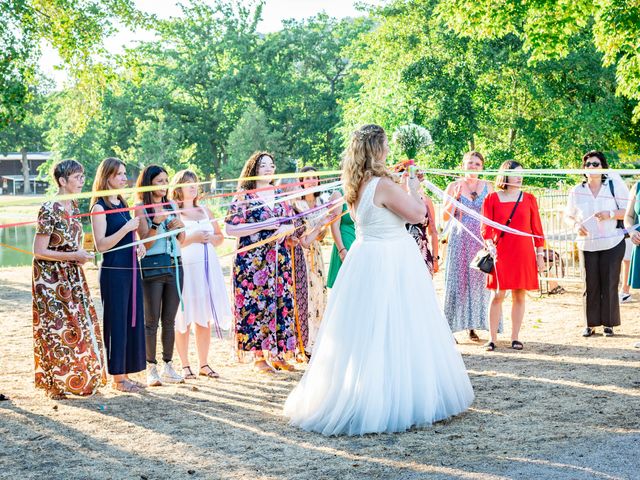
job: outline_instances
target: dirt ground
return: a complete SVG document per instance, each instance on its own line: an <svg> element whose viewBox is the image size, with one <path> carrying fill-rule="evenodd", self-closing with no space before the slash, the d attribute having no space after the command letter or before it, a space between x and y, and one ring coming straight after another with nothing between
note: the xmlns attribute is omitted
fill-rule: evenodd
<svg viewBox="0 0 640 480"><path fill-rule="evenodd" d="M302 375L302 370L270 377L256 375L249 366L233 362L229 341L215 340L210 362L223 377L216 381L201 379L182 385L157 387L140 394L116 394L108 387L92 398L57 401L47 399L33 384L30 267L0 269L0 391L12 397L10 402L0 402L0 478L133 479L205 478L210 479L459 479L640 479L640 350L632 347L640 338L640 293L633 303L622 305L623 323L612 339L600 335L582 339L579 286L568 284L568 294L539 298L537 293L530 296L522 336L526 349L520 353L507 348L508 329L497 351L489 354L461 334L456 335L477 396L471 409L463 415L435 425L405 433L327 438L290 427L280 412L287 395ZM87 270L95 300L99 298L96 269ZM441 294L443 273L437 275L437 286Z"/></svg>

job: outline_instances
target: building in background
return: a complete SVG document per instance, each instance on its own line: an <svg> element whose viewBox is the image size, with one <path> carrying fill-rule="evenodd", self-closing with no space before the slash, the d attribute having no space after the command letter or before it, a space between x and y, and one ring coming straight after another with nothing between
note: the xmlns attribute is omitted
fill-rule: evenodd
<svg viewBox="0 0 640 480"><path fill-rule="evenodd" d="M45 193L50 183L46 180L38 179L38 167L47 161L52 156L51 152L12 152L4 154L0 154L0 194L5 195L13 195L27 193L32 193L41 194ZM28 178L28 186L27 191L25 191L25 178Z"/></svg>

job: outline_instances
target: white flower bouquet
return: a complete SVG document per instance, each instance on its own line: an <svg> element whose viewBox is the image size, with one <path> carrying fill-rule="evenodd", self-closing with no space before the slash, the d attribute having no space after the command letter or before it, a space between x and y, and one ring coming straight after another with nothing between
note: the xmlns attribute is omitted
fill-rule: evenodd
<svg viewBox="0 0 640 480"><path fill-rule="evenodd" d="M392 139L401 149L408 159L414 159L419 152L433 143L433 142L430 132L425 128L415 124L407 124L397 128L393 135Z"/></svg>

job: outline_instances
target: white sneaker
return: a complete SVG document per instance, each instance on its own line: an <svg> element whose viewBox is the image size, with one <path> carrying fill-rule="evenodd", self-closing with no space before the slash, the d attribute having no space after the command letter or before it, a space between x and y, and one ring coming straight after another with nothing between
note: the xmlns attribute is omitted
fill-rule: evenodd
<svg viewBox="0 0 640 480"><path fill-rule="evenodd" d="M158 373L157 365L152 363L147 363L147 370L146 368L147 376L147 385L151 387L156 386L161 386L162 382Z"/></svg>
<svg viewBox="0 0 640 480"><path fill-rule="evenodd" d="M619 295L619 299L620 303L627 303L631 301L631 294L629 293L620 292Z"/></svg>
<svg viewBox="0 0 640 480"><path fill-rule="evenodd" d="M173 369L172 362L164 362L161 377L162 380L168 383L185 383L184 378Z"/></svg>
<svg viewBox="0 0 640 480"><path fill-rule="evenodd" d="M636 343L634 346L635 348L639 348L640 350L640 342Z"/></svg>

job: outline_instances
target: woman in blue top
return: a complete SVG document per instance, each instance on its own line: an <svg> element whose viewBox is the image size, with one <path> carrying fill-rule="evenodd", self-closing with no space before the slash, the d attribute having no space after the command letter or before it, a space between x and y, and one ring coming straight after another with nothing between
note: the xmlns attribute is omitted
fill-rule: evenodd
<svg viewBox="0 0 640 480"><path fill-rule="evenodd" d="M94 241L97 252L104 252L100 272L100 288L103 307L103 328L104 344L106 349L108 370L113 377L112 387L116 390L126 392L137 392L143 385L129 379L128 375L145 370L145 341L141 275L137 267L137 257L144 254L144 245L126 248L112 252L107 250L133 243L136 239L136 233L139 223L139 218L131 218L129 211L116 211L127 208L127 201L120 194L91 198L91 209L94 214L91 218ZM121 160L114 158L106 158L99 165L93 185L93 192L126 188L127 180L125 165Z"/></svg>
<svg viewBox="0 0 640 480"><path fill-rule="evenodd" d="M175 338L175 318L181 301L180 297L182 288L183 274L180 258L179 241L183 240L185 234L182 229L179 233L155 239L168 232L184 228L184 225L177 214L171 212L176 210L175 203L169 201L167 196L169 179L165 169L157 165L149 165L140 174L137 181L137 188L152 186L160 187L152 191L138 192L138 197L144 207L136 210L136 216L140 217L138 232L141 239L145 240L146 256L161 255L172 259L163 261L170 264L170 274L148 278L144 278L147 274L143 271L143 287L146 344L147 382L148 386L160 386L163 381L169 383L183 383L185 379L173 369L172 361ZM157 332L160 321L162 325L161 333L163 366L162 373L158 373L156 355ZM168 265L158 265L166 268Z"/></svg>

